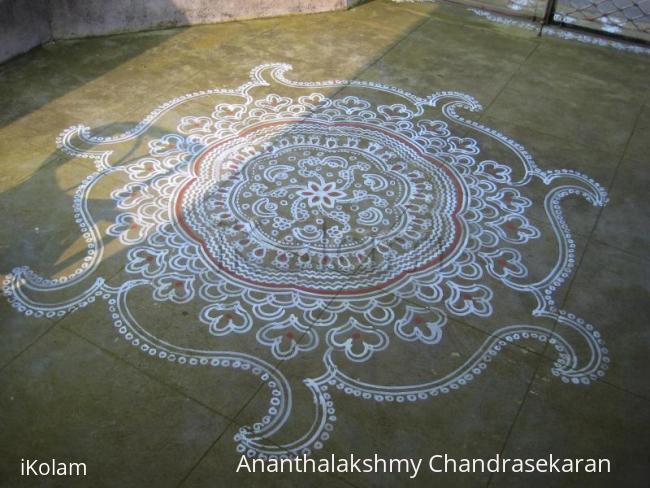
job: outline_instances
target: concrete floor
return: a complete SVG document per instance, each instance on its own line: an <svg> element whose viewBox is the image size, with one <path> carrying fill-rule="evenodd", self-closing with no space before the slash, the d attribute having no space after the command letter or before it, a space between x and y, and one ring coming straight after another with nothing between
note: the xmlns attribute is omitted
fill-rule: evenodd
<svg viewBox="0 0 650 488"><path fill-rule="evenodd" d="M0 210L0 262L6 297L0 304L0 486L397 486L522 486L646 486L650 475L649 243L650 58L546 37L491 22L457 7L438 4L398 4L377 0L345 12L258 20L57 43L45 46L0 66ZM366 227L413 241L395 250L401 261L379 251L377 272L339 261L325 277L318 252L289 255L287 267L269 242L289 231L257 220L263 258L241 260L248 282L223 270L220 256L238 246L235 257L255 254L228 218L213 225L226 241L212 242L210 200L223 185L241 210L287 218L283 192L270 195L277 207L258 208L253 181L281 184L296 168L272 177L262 144L278 145L302 132L317 139L303 155L281 151L281 163L332 156L328 168L338 168L337 188L327 187L322 166L295 179L308 216L300 222L341 228L339 209L361 229L349 241L363 249ZM299 453L424 458L443 452L456 457L609 457L613 474L420 474L414 481L401 474L297 475L235 474L241 450L266 455ZM248 142L258 153L246 170L229 172L225 161L214 184L221 139L244 129L254 117L268 125ZM87 462L87 478L20 477L20 458ZM184 94L215 88L232 89L175 101L139 130L128 132L157 107ZM399 224L437 206L441 220L407 233ZM55 145L62 130L82 123L96 137L126 133L122 140L100 141L71 130ZM352 187L378 194L350 205L341 182L349 177ZM188 183L188 161L199 161L213 171ZM367 161L357 173L343 171L342 154ZM304 126L277 126L270 123L282 116L307 118ZM260 70L258 82L246 86L250 70L265 63L290 63ZM362 150L344 148L346 137L361 140ZM356 79L373 83L290 83ZM382 146L373 159L365 136ZM236 145L232 158L246 161L246 150ZM343 245L329 234L325 246Z"/></svg>

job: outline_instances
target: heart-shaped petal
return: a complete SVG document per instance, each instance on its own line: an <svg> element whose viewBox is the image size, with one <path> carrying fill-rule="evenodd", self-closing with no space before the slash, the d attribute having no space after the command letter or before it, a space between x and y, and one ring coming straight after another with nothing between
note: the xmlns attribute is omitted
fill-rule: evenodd
<svg viewBox="0 0 650 488"><path fill-rule="evenodd" d="M148 191L148 185L141 182L132 182L119 189L112 192L111 196L116 203L117 207L121 209L129 209L137 206L142 202L150 198Z"/></svg>
<svg viewBox="0 0 650 488"><path fill-rule="evenodd" d="M450 147L449 152L452 153L457 153L474 155L480 153L475 139L469 138L462 138L453 136L455 137L449 137L448 142Z"/></svg>
<svg viewBox="0 0 650 488"><path fill-rule="evenodd" d="M307 96L301 96L298 100L300 104L305 106L310 109L323 109L329 107L331 104L331 100L320 93L313 93Z"/></svg>
<svg viewBox="0 0 650 488"><path fill-rule="evenodd" d="M355 362L364 362L370 359L373 354L384 349L388 346L389 340L387 334L379 329L364 325L353 318L350 318L346 325L330 330L327 336L327 342L333 349L343 351L348 359Z"/></svg>
<svg viewBox="0 0 650 488"><path fill-rule="evenodd" d="M212 124L212 119L208 117L200 117L188 116L182 118L180 124L178 128L181 133L188 134L205 132L210 132Z"/></svg>
<svg viewBox="0 0 650 488"><path fill-rule="evenodd" d="M528 275L528 270L522 262L521 254L516 249L504 248L490 253L482 253L481 255L486 261L489 273L499 279L504 280L510 277L523 278Z"/></svg>
<svg viewBox="0 0 650 488"><path fill-rule="evenodd" d="M167 251L158 249L151 247L139 247L128 250L128 263L125 268L127 272L136 274L139 273L148 278L152 278L162 273L166 267L165 258Z"/></svg>
<svg viewBox="0 0 650 488"><path fill-rule="evenodd" d="M495 230L505 241L518 244L525 243L532 239L538 238L541 234L539 230L529 222L526 218L519 214L509 214L496 221L488 224L495 229Z"/></svg>
<svg viewBox="0 0 650 488"><path fill-rule="evenodd" d="M450 280L447 284L451 292L446 301L447 308L453 313L457 315L464 316L472 314L480 316L489 316L492 312L491 300L493 296L493 292L484 285L474 285L466 286L457 284Z"/></svg>
<svg viewBox="0 0 650 488"><path fill-rule="evenodd" d="M435 137L446 137L450 135L450 131L448 130L448 126L446 122L438 120L422 120L417 123L417 125L420 134L427 135L427 136L431 135Z"/></svg>
<svg viewBox="0 0 650 488"><path fill-rule="evenodd" d="M200 320L209 326L209 331L212 335L219 336L224 336L233 333L242 334L248 332L252 326L253 321L251 315L237 302L232 303L220 304L214 304L206 307L201 311Z"/></svg>
<svg viewBox="0 0 650 488"><path fill-rule="evenodd" d="M194 294L193 284L196 277L177 273L168 273L154 279L152 284L154 288L153 299L160 301L171 301L177 303L187 303L193 298Z"/></svg>
<svg viewBox="0 0 650 488"><path fill-rule="evenodd" d="M132 245L142 242L145 238L148 230L151 226L151 224L141 222L138 216L132 213L121 213L116 218L115 223L110 225L106 230L107 234L118 237L121 243L125 245Z"/></svg>
<svg viewBox="0 0 650 488"><path fill-rule="evenodd" d="M255 103L258 107L275 112L279 112L285 109L291 105L293 99L286 97L282 97L276 94L269 94L265 99L256 101Z"/></svg>
<svg viewBox="0 0 650 488"><path fill-rule="evenodd" d="M125 167L125 169L130 178L137 181L142 181L147 180L157 175L164 173L161 163L157 160L152 158L144 158L136 162Z"/></svg>
<svg viewBox="0 0 650 488"><path fill-rule="evenodd" d="M286 320L281 322L271 323L259 330L256 336L259 342L270 347L273 355L278 359L286 360L295 357L301 352L311 351L317 347L319 342L317 333L312 328L302 325L294 315L290 315Z"/></svg>
<svg viewBox="0 0 650 488"><path fill-rule="evenodd" d="M403 317L395 322L395 332L397 336L406 341L420 341L426 344L436 344L442 339L442 329L448 320L445 313L436 309L429 309L417 306L407 305L406 312Z"/></svg>
<svg viewBox="0 0 650 488"><path fill-rule="evenodd" d="M413 111L409 110L405 105L401 104L395 104L391 105L382 105L378 106L377 110L388 120L392 120L409 119L413 117Z"/></svg>
<svg viewBox="0 0 650 488"><path fill-rule="evenodd" d="M349 115L362 111L370 107L370 104L366 101L354 96L346 96L345 98L336 100L333 103L334 106Z"/></svg>
<svg viewBox="0 0 650 488"><path fill-rule="evenodd" d="M156 139L149 142L150 153L154 156L164 156L179 153L185 151L186 145L183 137L175 134L168 134L159 139Z"/></svg>
<svg viewBox="0 0 650 488"><path fill-rule="evenodd" d="M222 119L229 120L240 120L246 111L246 107L241 104L235 104L224 103L216 105L216 106L213 112L212 117L218 120Z"/></svg>
<svg viewBox="0 0 650 488"><path fill-rule="evenodd" d="M522 196L518 189L510 188L500 190L496 195L487 198L489 200L494 202L502 209L514 213L522 213L526 208L531 206L532 204L531 200Z"/></svg>
<svg viewBox="0 0 650 488"><path fill-rule="evenodd" d="M501 183L509 183L511 180L511 168L491 160L487 160L480 163L475 171L475 174L483 175L494 181Z"/></svg>

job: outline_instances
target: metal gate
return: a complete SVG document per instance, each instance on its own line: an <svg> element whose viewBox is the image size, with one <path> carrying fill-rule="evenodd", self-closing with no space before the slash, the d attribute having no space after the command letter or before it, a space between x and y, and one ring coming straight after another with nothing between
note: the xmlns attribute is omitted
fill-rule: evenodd
<svg viewBox="0 0 650 488"><path fill-rule="evenodd" d="M563 24L572 25L624 37L639 39L645 41L650 41L650 0L549 0L553 3L552 21Z"/></svg>
<svg viewBox="0 0 650 488"><path fill-rule="evenodd" d="M483 8L493 12L517 16L546 24L558 24L585 29L617 37L625 38L650 42L650 0L449 0L451 2Z"/></svg>

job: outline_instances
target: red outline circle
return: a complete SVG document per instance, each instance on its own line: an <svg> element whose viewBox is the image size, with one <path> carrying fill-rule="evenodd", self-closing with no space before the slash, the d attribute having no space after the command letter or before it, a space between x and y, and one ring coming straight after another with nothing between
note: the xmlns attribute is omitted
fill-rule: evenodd
<svg viewBox="0 0 650 488"><path fill-rule="evenodd" d="M319 121L300 119L295 121L280 121L257 124L242 131L235 136L218 142L203 150L194 161L191 168L194 176L185 183L176 196L174 207L177 220L187 235L197 242L203 249L205 253L220 270L238 280L249 284L272 289L289 289L302 291L319 295L361 295L379 290L400 280L406 275L416 273L432 267L440 263L451 254L456 251L461 240L462 226L458 218L463 202L463 195L462 186L455 173L448 168L445 164L427 154L423 153L419 147L404 137L391 131L372 125L359 122L339 122L327 123ZM442 170L450 179L458 196L456 206L452 213L456 238L445 252L419 267L402 271L396 276L378 285L370 287L345 290L324 290L300 285L286 284L274 284L256 281L239 275L226 267L211 252L205 241L185 222L182 209L182 203L185 192L197 181L200 168L204 158L216 148L235 138L243 136L263 128L275 126L302 123L306 122L327 127L336 126L349 126L375 130L397 139L414 150L422 157Z"/></svg>

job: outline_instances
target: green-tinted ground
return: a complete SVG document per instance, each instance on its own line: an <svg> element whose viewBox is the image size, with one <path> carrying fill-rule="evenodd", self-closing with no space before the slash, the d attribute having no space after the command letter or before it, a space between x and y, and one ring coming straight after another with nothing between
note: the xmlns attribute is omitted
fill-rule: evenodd
<svg viewBox="0 0 650 488"><path fill-rule="evenodd" d="M576 196L563 203L576 243L576 268L558 296L559 305L594 324L606 340L611 361L607 375L589 385L566 385L551 374L552 350L534 345L508 345L483 375L449 395L410 404L376 403L333 391L339 421L319 454L401 457L424 457L443 452L458 457L490 457L498 453L511 457L608 457L614 461L614 474L604 475L421 474L412 486L648 486L650 447L650 332L650 235L650 159L650 58L535 36L529 31L493 24L462 9L437 5L374 1L345 12L279 18L58 43L39 48L0 67L0 275L25 264L48 278L68 273L85 257L85 247L72 212L73 192L94 167L90 161L72 158L56 149L55 139L63 129L80 122L108 135L132 126L158 105L181 94L214 87L236 87L247 81L250 68L265 62L292 63L293 80L360 79L396 86L423 97L439 90L459 91L474 96L485 108L473 118L524 145L542 169L570 168L586 173L610 191L606 208L593 207ZM25 317L2 300L0 310L0 486L36 486L395 486L408 480L400 475L236 475L235 431L265 415L269 397L255 377L233 371L182 367L144 354L118 337L102 302L55 319ZM452 355L471 349L498 321L509 320L509 309L486 318L456 319L446 326L446 341L417 367L434 371L439 354ZM86 461L90 473L86 479L19 478L20 458ZM126 263L124 246L109 239L99 275L119 284ZM279 367L290 378L313 373L321 360L318 355ZM311 417L310 397L297 393L293 403L297 430ZM143 298L139 313L169 318ZM387 363L418 362L395 350ZM146 156L146 145L135 145L125 159ZM184 312L176 319L196 328L195 314ZM536 206L529 215L543 227L543 214ZM515 302L511 309L530 311L529 303Z"/></svg>

